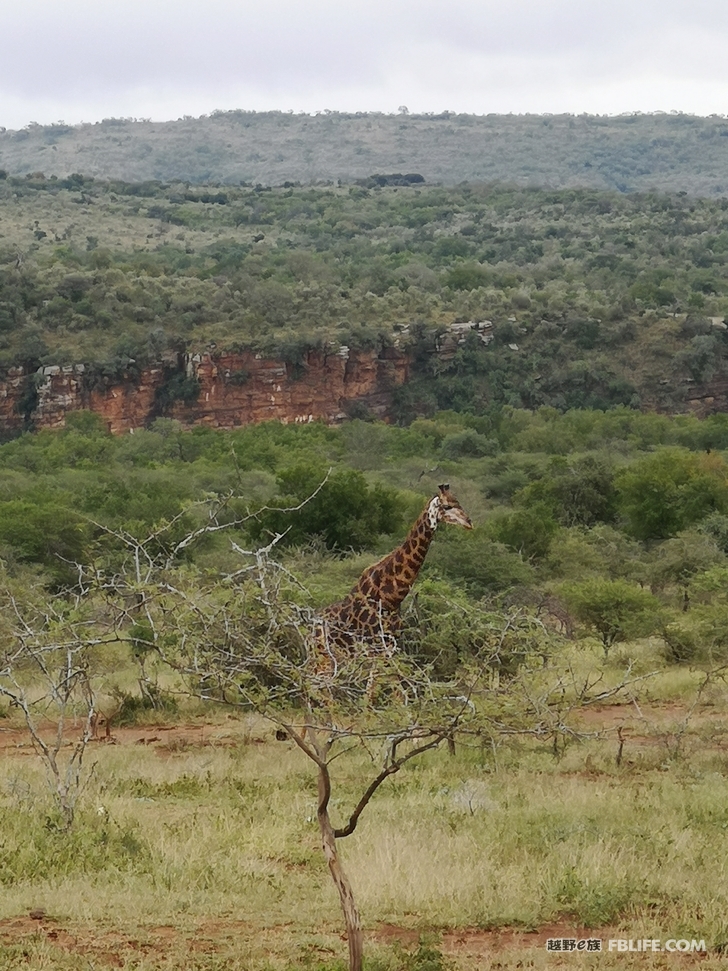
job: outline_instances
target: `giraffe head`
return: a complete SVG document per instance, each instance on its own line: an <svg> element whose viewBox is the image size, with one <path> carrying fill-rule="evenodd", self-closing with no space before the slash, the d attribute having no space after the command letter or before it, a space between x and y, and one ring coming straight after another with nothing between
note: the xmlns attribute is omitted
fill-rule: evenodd
<svg viewBox="0 0 728 971"><path fill-rule="evenodd" d="M462 526L467 529L473 529L471 520L456 498L450 491L449 484L442 484L438 486L439 494L430 501L429 508L430 523L434 529L440 522L444 522Z"/></svg>

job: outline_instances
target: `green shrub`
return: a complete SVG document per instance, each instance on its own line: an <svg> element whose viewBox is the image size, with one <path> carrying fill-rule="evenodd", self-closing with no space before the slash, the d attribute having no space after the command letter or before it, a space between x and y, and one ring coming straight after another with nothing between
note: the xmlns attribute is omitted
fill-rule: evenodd
<svg viewBox="0 0 728 971"><path fill-rule="evenodd" d="M701 647L698 633L693 627L674 622L665 625L660 632L663 639L666 659L672 663L687 663L692 662L698 657Z"/></svg>
<svg viewBox="0 0 728 971"><path fill-rule="evenodd" d="M348 550L359 550L372 547L380 535L394 533L403 526L404 501L398 493L379 484L369 487L362 473L354 470L333 471L325 481L326 473L323 467L300 463L278 474L279 493L274 502L280 509L263 509L249 528L252 537L257 540L279 533L285 534L284 542L289 545L302 545L314 537L320 537L328 548L342 552ZM294 512L279 511L301 505L306 500L305 505Z"/></svg>
<svg viewBox="0 0 728 971"><path fill-rule="evenodd" d="M438 536L429 551L425 566L425 575L441 573L450 579L461 582L471 594L476 597L532 582L534 572L532 566L517 553L491 538L486 529L477 527L469 532L446 530L438 531Z"/></svg>
<svg viewBox="0 0 728 971"><path fill-rule="evenodd" d="M599 577L579 582L564 584L560 590L574 616L590 631L600 638L606 658L613 643L633 637L645 636L651 633L659 623L659 603L653 595L634 584L622 579L609 580Z"/></svg>
<svg viewBox="0 0 728 971"><path fill-rule="evenodd" d="M83 815L77 812L74 827L66 830L52 815L47 815L39 808L19 813L14 809L0 810L3 838L0 848L0 883L9 886L26 884L30 881L44 882L79 874L91 876L106 870L112 860L115 870L148 873L151 863L151 852L132 826L113 823L105 814Z"/></svg>
<svg viewBox="0 0 728 971"><path fill-rule="evenodd" d="M417 946L413 948L406 948L401 945L397 947L397 971L454 971L455 965L453 961L443 955L438 938L430 935L422 935L419 939Z"/></svg>
<svg viewBox="0 0 728 971"><path fill-rule="evenodd" d="M529 508L516 510L491 521L488 526L488 531L493 539L527 558L542 558L546 556L558 527L547 504L538 503Z"/></svg>
<svg viewBox="0 0 728 971"><path fill-rule="evenodd" d="M155 398L160 408L165 409L179 401L189 405L196 401L202 388L198 379L183 372L177 372L155 391Z"/></svg>
<svg viewBox="0 0 728 971"><path fill-rule="evenodd" d="M465 457L472 457L493 456L498 452L498 442L479 433L473 429L464 429L463 431L447 434L441 443L441 453L444 458L456 460Z"/></svg>
<svg viewBox="0 0 728 971"><path fill-rule="evenodd" d="M428 579L418 583L416 595L406 602L402 643L403 652L420 664L430 666L436 679L452 678L460 667L474 660L487 661L493 670L504 676L514 676L521 666L536 658L539 663L551 653L553 645L539 622L523 611L506 628L503 613L485 604L469 602L460 592L442 580Z"/></svg>
<svg viewBox="0 0 728 971"><path fill-rule="evenodd" d="M728 466L718 454L697 454L676 448L663 448L651 455L640 459L618 474L615 479L618 509L626 519L629 533L640 540L665 539L700 521L713 512L728 513Z"/></svg>

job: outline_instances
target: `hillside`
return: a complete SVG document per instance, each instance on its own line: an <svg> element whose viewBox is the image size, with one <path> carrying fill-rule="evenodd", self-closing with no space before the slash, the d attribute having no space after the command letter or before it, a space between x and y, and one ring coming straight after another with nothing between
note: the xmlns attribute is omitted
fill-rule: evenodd
<svg viewBox="0 0 728 971"><path fill-rule="evenodd" d="M728 121L716 115L708 118L677 114L607 116L471 115L346 114L329 112L313 116L271 112L230 111L165 123L112 118L96 124L43 126L32 124L23 130L0 132L0 167L15 175L36 172L64 177L76 172L102 179L183 181L206 183L281 185L284 181L349 183L377 172L415 172L431 182L453 185L463 182L501 182L557 188L587 187L625 192L657 189L718 196L728 188Z"/></svg>
<svg viewBox="0 0 728 971"><path fill-rule="evenodd" d="M161 414L230 427L231 409L245 415L288 419L374 413L405 421L443 407L480 412L496 405L606 408L619 404L661 410L720 410L728 405L728 207L725 201L674 194L522 189L492 186L379 185L277 188L99 181L78 175L63 179L33 175L0 179L0 356L3 428L62 423L64 413L103 395L106 404L96 406L117 429L146 423ZM120 406L135 398L144 408Z"/></svg>

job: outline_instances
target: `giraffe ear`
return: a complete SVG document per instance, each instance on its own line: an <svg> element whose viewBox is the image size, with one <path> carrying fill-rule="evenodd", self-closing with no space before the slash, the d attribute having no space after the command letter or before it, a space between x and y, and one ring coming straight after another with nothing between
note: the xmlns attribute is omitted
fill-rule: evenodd
<svg viewBox="0 0 728 971"><path fill-rule="evenodd" d="M449 484L440 484L438 487L440 493L444 493L448 491L450 487Z"/></svg>

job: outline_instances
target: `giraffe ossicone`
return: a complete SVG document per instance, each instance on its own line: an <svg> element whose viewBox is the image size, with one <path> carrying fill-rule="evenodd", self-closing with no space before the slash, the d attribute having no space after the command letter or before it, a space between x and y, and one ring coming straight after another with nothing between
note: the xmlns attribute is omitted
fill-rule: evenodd
<svg viewBox="0 0 728 971"><path fill-rule="evenodd" d="M350 657L360 649L369 657L373 654L391 656L396 650L401 627L400 607L418 576L438 526L442 521L472 530L472 521L450 490L449 483L438 486L438 494L429 501L401 544L384 557L365 570L347 596L321 610L315 626L315 644L321 660L328 659L330 674L335 672L338 658Z"/></svg>

